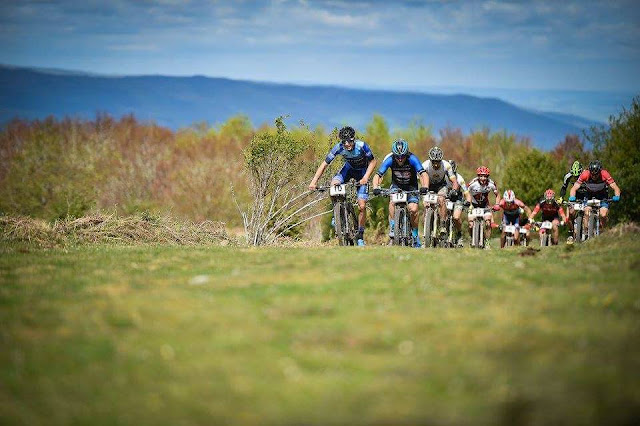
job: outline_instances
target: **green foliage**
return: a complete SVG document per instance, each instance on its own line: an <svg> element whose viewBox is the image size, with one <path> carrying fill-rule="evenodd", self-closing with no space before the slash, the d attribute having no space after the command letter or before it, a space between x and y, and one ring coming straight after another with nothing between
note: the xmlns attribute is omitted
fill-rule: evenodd
<svg viewBox="0 0 640 426"><path fill-rule="evenodd" d="M96 197L94 186L96 180L95 167L89 152L76 135L64 134L60 124L50 118L42 122L36 121L28 138L24 140L7 167L6 177L0 189L0 210L17 214L28 215L50 219L62 218L68 216L80 216L94 205Z"/></svg>
<svg viewBox="0 0 640 426"><path fill-rule="evenodd" d="M604 168L611 173L622 192L621 202L611 207L611 218L615 221L627 220L640 221L640 96L634 98L630 109L626 109L617 117L611 116L609 120L609 127L592 128L591 133L587 138L593 143L593 155L602 161Z"/></svg>
<svg viewBox="0 0 640 426"><path fill-rule="evenodd" d="M504 185L498 189L502 192L507 189L512 189L515 193L517 197L530 207L539 201L546 189L551 188L558 192L562 183L563 169L562 164L553 161L550 154L542 152L536 149L532 149L528 151L523 151L514 156L507 162L504 177Z"/></svg>

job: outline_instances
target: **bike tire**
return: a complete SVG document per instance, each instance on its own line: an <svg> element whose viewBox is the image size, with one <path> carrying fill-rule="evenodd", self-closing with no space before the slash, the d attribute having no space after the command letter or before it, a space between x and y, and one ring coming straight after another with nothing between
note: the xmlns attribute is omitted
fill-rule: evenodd
<svg viewBox="0 0 640 426"><path fill-rule="evenodd" d="M334 216L335 226L334 230L340 246L347 245L344 229L344 222L343 205L342 201L338 201L334 204L334 208L333 212Z"/></svg>
<svg viewBox="0 0 640 426"><path fill-rule="evenodd" d="M405 215L403 215L404 210L401 206L396 206L394 214L394 236L393 245L400 246L405 245L404 241L406 237L405 232L404 219Z"/></svg>
<svg viewBox="0 0 640 426"><path fill-rule="evenodd" d="M594 215L593 211L592 207L589 217L588 222L588 238L590 239L596 236L596 225L597 215L600 215L599 214L598 210Z"/></svg>
<svg viewBox="0 0 640 426"><path fill-rule="evenodd" d="M583 242L583 215L581 214L576 214L576 216L574 220L574 242L579 243Z"/></svg>
<svg viewBox="0 0 640 426"><path fill-rule="evenodd" d="M480 248L481 228L483 225L483 221L476 219L474 219L474 221L472 231L472 245L476 248Z"/></svg>
<svg viewBox="0 0 640 426"><path fill-rule="evenodd" d="M423 248L427 248L431 247L432 241L432 231L433 219L434 209L430 208L425 209L423 228Z"/></svg>

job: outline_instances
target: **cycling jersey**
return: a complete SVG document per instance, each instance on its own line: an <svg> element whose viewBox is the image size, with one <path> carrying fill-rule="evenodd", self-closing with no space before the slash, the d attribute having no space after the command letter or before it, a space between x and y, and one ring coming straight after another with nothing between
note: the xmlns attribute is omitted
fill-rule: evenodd
<svg viewBox="0 0 640 426"><path fill-rule="evenodd" d="M481 185L477 176L469 184L468 189L472 197L472 203L474 207L481 207L485 208L489 205L489 200L488 196L489 192L493 192L496 196L498 194L498 190L493 180L488 179L486 185Z"/></svg>
<svg viewBox="0 0 640 426"><path fill-rule="evenodd" d="M602 169L599 176L595 177L591 174L589 170L584 170L577 179L577 183L583 184L586 188L589 196L596 195L596 198L607 198L607 187L615 183L608 170Z"/></svg>
<svg viewBox="0 0 640 426"><path fill-rule="evenodd" d="M439 169L434 168L431 160L427 160L421 164L422 166L427 173L429 177L430 186L431 185L443 183L446 183L446 178L448 175L449 180L455 178L455 175L451 166L449 162L445 160L442 160Z"/></svg>
<svg viewBox="0 0 640 426"><path fill-rule="evenodd" d="M468 192L468 188L466 183L463 177L458 173L456 173L455 175L458 184L462 193L465 194ZM451 181L447 179L447 186L451 189L453 186Z"/></svg>
<svg viewBox="0 0 640 426"><path fill-rule="evenodd" d="M517 199L512 203L508 203L503 199L499 202L499 206L503 211L506 216L520 216L520 208L524 209L525 205L521 200Z"/></svg>
<svg viewBox="0 0 640 426"><path fill-rule="evenodd" d="M560 197L564 197L567 189L572 182L573 181L578 179L576 178L574 179L573 173L569 172L563 177L563 185L559 193ZM587 197L587 190L586 185L582 184L576 193L576 199L583 199Z"/></svg>
<svg viewBox="0 0 640 426"><path fill-rule="evenodd" d="M341 142L338 142L331 150L325 158L325 162L329 164L334 160L337 155L342 155L347 163L354 169L366 169L370 161L373 160L374 156L369 146L363 140L356 140L353 149L349 151L345 148Z"/></svg>
<svg viewBox="0 0 640 426"><path fill-rule="evenodd" d="M566 217L564 211L560 205L554 199L550 204L544 200L537 203L532 213L532 217L535 217L536 214L541 211L543 221L552 221L560 217L566 221Z"/></svg>
<svg viewBox="0 0 640 426"><path fill-rule="evenodd" d="M384 159L377 173L381 178L388 169L391 168L392 176L392 183L399 188L408 191L418 189L418 184L417 175L425 172L418 158L412 152L407 152L408 157L401 165L391 152Z"/></svg>

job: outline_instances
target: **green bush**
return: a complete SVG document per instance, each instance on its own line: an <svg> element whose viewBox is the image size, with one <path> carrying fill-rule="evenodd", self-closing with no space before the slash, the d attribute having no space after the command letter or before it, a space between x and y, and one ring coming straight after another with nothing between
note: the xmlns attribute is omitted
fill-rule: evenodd
<svg viewBox="0 0 640 426"><path fill-rule="evenodd" d="M507 189L512 189L515 193L517 197L530 207L536 204L542 197L546 189L551 188L558 192L559 188L562 184L563 170L562 163L554 162L549 153L544 153L536 149L530 149L532 150L520 152L511 158L507 163L504 175L504 185L499 189L502 192Z"/></svg>
<svg viewBox="0 0 640 426"><path fill-rule="evenodd" d="M591 129L591 133L587 138L592 142L594 157L601 160L605 169L611 173L622 192L621 202L611 208L611 217L614 222L621 221L640 221L640 215L640 96L634 98L630 109L626 109L617 117L611 116L609 120L609 127L595 127Z"/></svg>

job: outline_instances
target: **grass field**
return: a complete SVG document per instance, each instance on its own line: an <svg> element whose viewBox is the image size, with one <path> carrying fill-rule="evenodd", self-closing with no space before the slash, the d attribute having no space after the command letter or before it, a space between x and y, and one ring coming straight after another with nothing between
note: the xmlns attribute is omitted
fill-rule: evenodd
<svg viewBox="0 0 640 426"><path fill-rule="evenodd" d="M92 245L44 250L6 245L0 250L0 424L279 424L399 424L628 425L640 423L640 233L622 237L607 235L576 248L554 247L531 256L521 256L522 249L481 251L426 251L385 247L343 248L330 246L306 248L267 248Z"/></svg>

